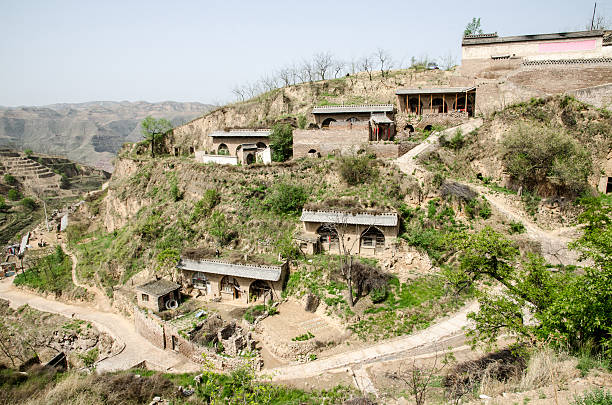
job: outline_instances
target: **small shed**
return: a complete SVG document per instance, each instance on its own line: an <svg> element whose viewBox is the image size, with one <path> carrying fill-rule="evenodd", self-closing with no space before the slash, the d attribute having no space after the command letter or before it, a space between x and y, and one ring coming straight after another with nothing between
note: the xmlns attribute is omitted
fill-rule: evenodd
<svg viewBox="0 0 612 405"><path fill-rule="evenodd" d="M162 311L168 309L176 308L180 301L180 292L181 286L174 282L163 279L153 280L136 287L138 306L150 309L156 312Z"/></svg>

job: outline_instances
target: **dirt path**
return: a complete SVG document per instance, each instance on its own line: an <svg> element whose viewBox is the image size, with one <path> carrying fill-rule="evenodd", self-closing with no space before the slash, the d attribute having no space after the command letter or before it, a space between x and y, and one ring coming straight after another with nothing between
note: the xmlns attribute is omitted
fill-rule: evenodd
<svg viewBox="0 0 612 405"><path fill-rule="evenodd" d="M432 348L428 351L439 350L446 342L463 335L462 328L468 324L467 313L477 310L478 304L474 302L466 306L462 310L430 327L414 334L393 339L361 349L302 364L294 364L265 371L274 381L293 380L313 377L325 373L344 368L354 369L358 385L363 385L367 391L370 384L362 371L356 371L365 364L391 361L406 357L408 353L420 349Z"/></svg>
<svg viewBox="0 0 612 405"><path fill-rule="evenodd" d="M96 286L92 286L84 284L79 282L76 270L77 266L77 259L75 255L68 249L66 244L62 242L61 246L66 253L72 260L72 280L75 285L84 288L95 295L94 304L96 309L106 312L113 312L113 310L110 301L101 289Z"/></svg>
<svg viewBox="0 0 612 405"><path fill-rule="evenodd" d="M184 357L176 353L162 350L154 346L142 336L137 333L132 322L117 314L100 310L84 305L68 304L52 300L18 289L12 284L13 278L8 278L0 281L0 298L9 301L11 307L15 308L26 305L38 310L63 315L70 318L75 318L91 322L97 329L110 335L120 344L124 344L124 348L119 354L100 361L96 366L97 371L110 371L127 369L145 360L151 368L178 372L195 371L199 369L198 365L189 361Z"/></svg>
<svg viewBox="0 0 612 405"><path fill-rule="evenodd" d="M543 230L520 211L507 202L502 195L495 193L483 186L458 182L466 185L479 192L499 212L511 221L521 222L525 227L527 236L541 246L541 252L544 258L552 264L574 265L579 264L579 256L578 252L568 249L568 244L578 236L579 232L576 227L563 228L553 231ZM419 166L416 159L421 153L433 150L439 146L438 141L442 134L450 136L460 129L464 133L468 133L484 124L482 119L475 119L463 124L432 135L426 140L395 161L399 168L405 173L415 176L421 180L427 170Z"/></svg>

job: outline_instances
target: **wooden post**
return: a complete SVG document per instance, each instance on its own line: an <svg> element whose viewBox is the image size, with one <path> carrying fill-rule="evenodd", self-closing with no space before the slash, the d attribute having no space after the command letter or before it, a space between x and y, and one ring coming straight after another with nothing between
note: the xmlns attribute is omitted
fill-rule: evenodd
<svg viewBox="0 0 612 405"><path fill-rule="evenodd" d="M443 92L443 106L442 111L443 109L442 113L444 113L446 108L445 95Z"/></svg>
<svg viewBox="0 0 612 405"><path fill-rule="evenodd" d="M430 114L431 114L433 106L433 94L430 94Z"/></svg>
<svg viewBox="0 0 612 405"><path fill-rule="evenodd" d="M421 100L421 96L419 93L418 97L417 114L417 115L421 115L420 108L421 110L421 105L420 98Z"/></svg>
<svg viewBox="0 0 612 405"><path fill-rule="evenodd" d="M468 105L468 93L466 90L465 97L465 110L468 115L469 118Z"/></svg>
<svg viewBox="0 0 612 405"><path fill-rule="evenodd" d="M455 111L458 110L458 106L457 104L458 100L457 93L455 93L455 103L454 107Z"/></svg>

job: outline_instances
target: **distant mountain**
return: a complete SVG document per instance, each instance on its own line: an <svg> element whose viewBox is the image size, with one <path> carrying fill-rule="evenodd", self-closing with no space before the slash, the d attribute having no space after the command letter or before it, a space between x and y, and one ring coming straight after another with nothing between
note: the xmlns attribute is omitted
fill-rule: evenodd
<svg viewBox="0 0 612 405"><path fill-rule="evenodd" d="M171 102L149 103L144 101L134 102L93 101L82 103L66 103L43 106L0 107L0 144L23 150L28 148L41 153L62 155L74 160L94 166L107 171L112 171L112 160L123 143L142 140L139 124L143 118L150 115L156 118L167 118L175 126L185 123L211 110L215 106L193 102Z"/></svg>

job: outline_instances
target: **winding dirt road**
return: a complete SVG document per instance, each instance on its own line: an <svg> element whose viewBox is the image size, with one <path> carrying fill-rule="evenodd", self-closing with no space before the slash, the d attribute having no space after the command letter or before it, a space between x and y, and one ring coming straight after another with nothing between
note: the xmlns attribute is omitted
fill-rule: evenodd
<svg viewBox="0 0 612 405"><path fill-rule="evenodd" d="M123 345L123 349L117 354L102 360L95 365L98 372L128 369L145 360L150 368L177 372L198 371L199 366L176 353L160 349L154 346L142 336L137 333L132 322L122 316L112 312L105 311L82 304L69 304L51 300L17 288L13 284L13 277L0 280L0 298L7 300L12 308L17 308L26 304L37 310L58 314L71 318L75 318L91 322L97 329L110 335L119 345Z"/></svg>

